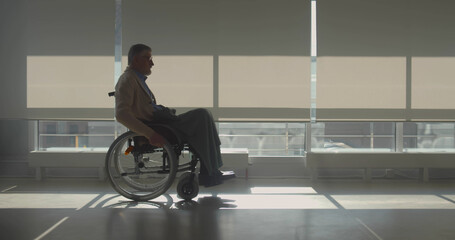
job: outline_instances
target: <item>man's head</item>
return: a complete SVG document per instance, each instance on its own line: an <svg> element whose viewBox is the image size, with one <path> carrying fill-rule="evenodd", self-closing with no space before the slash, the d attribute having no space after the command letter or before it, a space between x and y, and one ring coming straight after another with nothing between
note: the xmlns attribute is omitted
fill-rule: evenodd
<svg viewBox="0 0 455 240"><path fill-rule="evenodd" d="M131 47L128 54L128 65L133 69L147 76L151 74L151 69L154 64L152 60L152 56L151 49L149 46L142 44L136 44L132 46Z"/></svg>

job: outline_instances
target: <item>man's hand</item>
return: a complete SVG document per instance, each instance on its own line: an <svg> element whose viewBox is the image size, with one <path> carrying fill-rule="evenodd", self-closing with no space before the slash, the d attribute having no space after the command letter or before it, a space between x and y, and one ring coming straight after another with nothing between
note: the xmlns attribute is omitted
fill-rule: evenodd
<svg viewBox="0 0 455 240"><path fill-rule="evenodd" d="M166 140L159 134L155 132L152 136L148 137L149 141L150 144L154 146L161 147L163 147L166 142Z"/></svg>

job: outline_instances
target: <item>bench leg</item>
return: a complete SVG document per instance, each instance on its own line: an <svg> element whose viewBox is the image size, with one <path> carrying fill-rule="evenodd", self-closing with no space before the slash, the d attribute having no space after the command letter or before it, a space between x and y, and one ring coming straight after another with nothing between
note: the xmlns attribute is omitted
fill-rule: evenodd
<svg viewBox="0 0 455 240"><path fill-rule="evenodd" d="M311 171L311 180L313 181L317 181L318 179L318 169L316 168L312 168Z"/></svg>
<svg viewBox="0 0 455 240"><path fill-rule="evenodd" d="M35 179L39 181L41 181L43 177L43 168L41 167L36 167L35 170L36 168L35 173Z"/></svg>
<svg viewBox="0 0 455 240"><path fill-rule="evenodd" d="M429 180L429 171L427 167L423 167L425 168L421 168L419 169L420 173L421 179L423 182L428 182Z"/></svg>
<svg viewBox="0 0 455 240"><path fill-rule="evenodd" d="M99 179L100 181L104 181L106 176L105 175L105 171L103 167L99 167L98 169L98 173Z"/></svg>
<svg viewBox="0 0 455 240"><path fill-rule="evenodd" d="M372 178L372 170L371 168L368 168L364 169L364 180L368 182L371 182Z"/></svg>

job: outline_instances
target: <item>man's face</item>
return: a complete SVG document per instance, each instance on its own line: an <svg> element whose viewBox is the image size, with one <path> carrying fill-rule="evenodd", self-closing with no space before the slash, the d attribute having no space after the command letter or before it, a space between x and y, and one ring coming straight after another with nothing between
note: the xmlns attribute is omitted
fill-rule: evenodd
<svg viewBox="0 0 455 240"><path fill-rule="evenodd" d="M143 52L139 54L134 57L134 69L139 72L147 76L151 74L151 69L154 65L152 58L152 54L151 51L143 51Z"/></svg>

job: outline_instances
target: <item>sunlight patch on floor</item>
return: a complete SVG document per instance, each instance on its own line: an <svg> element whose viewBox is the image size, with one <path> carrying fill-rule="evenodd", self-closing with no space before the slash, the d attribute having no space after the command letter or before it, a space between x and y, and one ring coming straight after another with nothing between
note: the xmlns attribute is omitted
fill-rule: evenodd
<svg viewBox="0 0 455 240"><path fill-rule="evenodd" d="M435 195L331 195L333 199L346 209L455 209L455 204L439 197Z"/></svg>
<svg viewBox="0 0 455 240"><path fill-rule="evenodd" d="M311 187L252 187L251 189L251 193L254 194L317 194L317 192Z"/></svg>
<svg viewBox="0 0 455 240"><path fill-rule="evenodd" d="M50 208L48 209L57 208L80 209L100 194L84 194L50 193L5 193L0 195L0 209L11 208L36 208L34 209Z"/></svg>

